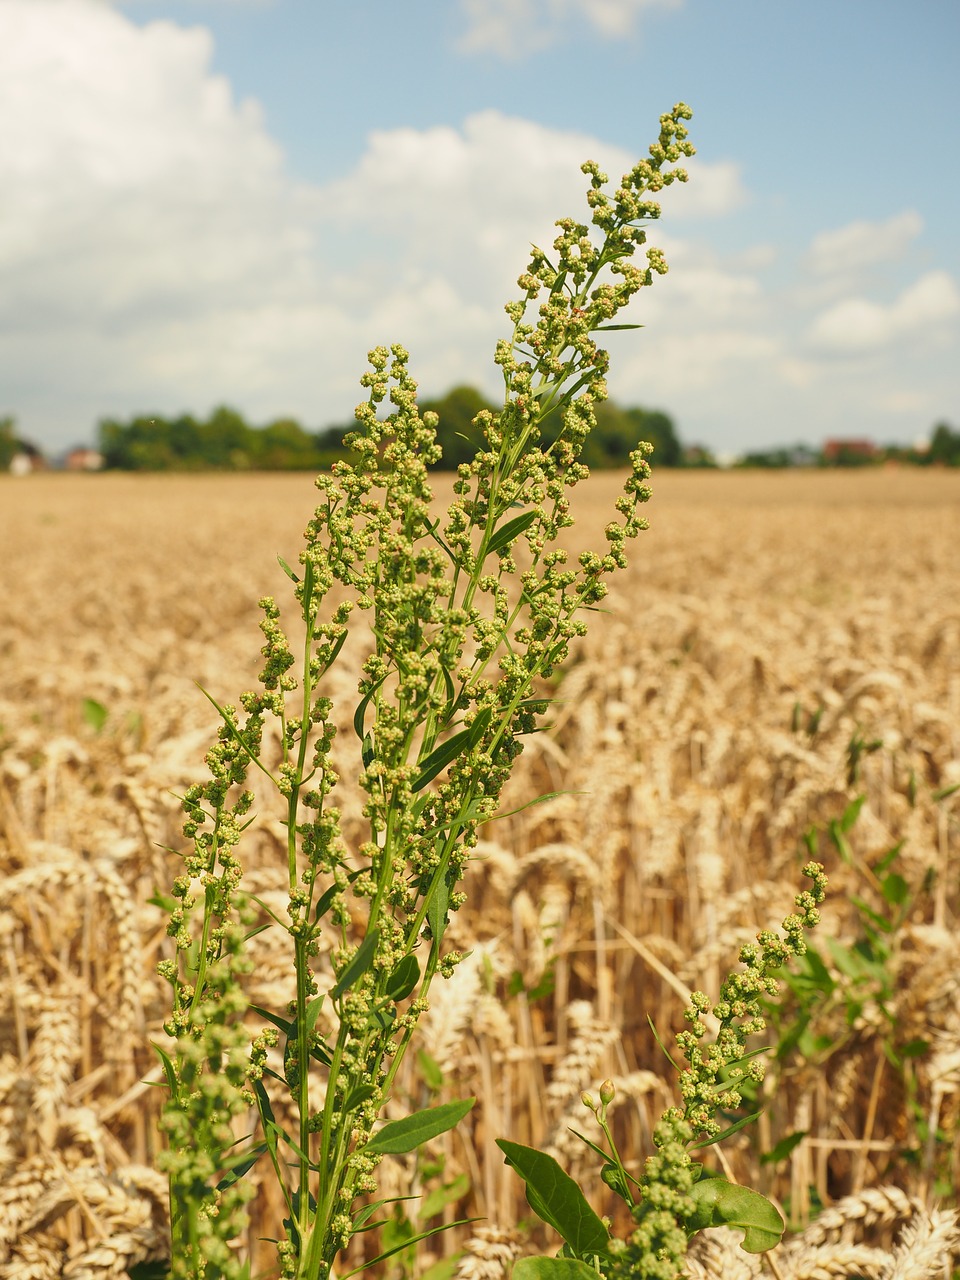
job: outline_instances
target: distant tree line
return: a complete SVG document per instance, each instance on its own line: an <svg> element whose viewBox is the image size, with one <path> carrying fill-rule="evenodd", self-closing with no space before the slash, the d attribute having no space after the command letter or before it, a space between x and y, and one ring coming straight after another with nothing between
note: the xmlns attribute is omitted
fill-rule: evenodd
<svg viewBox="0 0 960 1280"><path fill-rule="evenodd" d="M346 454L341 439L356 427L354 420L311 432L292 419L282 418L263 427L250 426L236 410L220 406L204 421L187 414L170 419L157 415L140 415L126 422L106 418L99 423L98 446L106 468L129 470L320 470ZM585 444L582 458L592 469L625 467L629 454L642 439L655 444L654 461L664 467L684 465L684 451L671 418L663 411L621 407L609 401L598 406L598 423ZM474 387L457 386L441 398L420 402L421 413L432 410L439 416L437 435L444 454L438 468L450 470L473 457L482 438L472 421L481 410L495 408ZM547 440L555 439L563 423L546 418L543 431Z"/></svg>
<svg viewBox="0 0 960 1280"><path fill-rule="evenodd" d="M103 418L98 427L98 445L106 468L136 471L273 470L323 469L343 453L339 437L329 438L329 432L309 432L293 419L281 418L263 427L251 426L237 411L221 405L204 421L186 413L170 420L158 415L139 415L126 422Z"/></svg>
<svg viewBox="0 0 960 1280"><path fill-rule="evenodd" d="M960 466L960 431L955 431L944 421L934 426L929 445L918 448L893 445L879 446L867 439L842 439L829 440L818 450L801 444L791 447L779 447L768 450L748 452L737 459L735 466L743 468L778 468L802 466L837 467L868 467L894 463L922 466Z"/></svg>
<svg viewBox="0 0 960 1280"><path fill-rule="evenodd" d="M18 442L15 432L15 421L11 416L0 417L0 470L6 471L18 450Z"/></svg>

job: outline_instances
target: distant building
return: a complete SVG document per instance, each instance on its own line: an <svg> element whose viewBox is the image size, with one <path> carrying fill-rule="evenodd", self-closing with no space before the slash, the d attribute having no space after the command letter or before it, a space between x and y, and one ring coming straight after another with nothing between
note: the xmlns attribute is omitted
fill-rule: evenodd
<svg viewBox="0 0 960 1280"><path fill-rule="evenodd" d="M104 464L104 457L99 451L86 447L78 447L69 451L64 458L64 468L69 471L96 471L102 469Z"/></svg>
<svg viewBox="0 0 960 1280"><path fill-rule="evenodd" d="M9 469L10 473L16 476L23 476L47 469L48 463L42 452L30 443L21 439L17 441L17 450L10 462Z"/></svg>
<svg viewBox="0 0 960 1280"><path fill-rule="evenodd" d="M822 453L824 460L828 463L836 463L846 461L868 462L877 458L881 451L873 441L866 438L837 438L826 440L823 446Z"/></svg>

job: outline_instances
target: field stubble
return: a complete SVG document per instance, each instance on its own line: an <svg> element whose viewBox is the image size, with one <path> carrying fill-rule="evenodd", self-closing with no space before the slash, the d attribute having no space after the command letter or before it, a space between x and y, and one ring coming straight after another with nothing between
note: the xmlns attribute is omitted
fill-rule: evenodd
<svg viewBox="0 0 960 1280"><path fill-rule="evenodd" d="M561 679L549 730L530 739L504 801L508 810L546 791L567 793L487 827L450 940L473 955L435 995L422 1042L444 1077L442 1097L479 1096L472 1118L437 1144L447 1184L464 1172L472 1187L455 1208L489 1219L458 1266L461 1276L499 1275L528 1210L493 1141L497 1136L545 1146L577 1174L583 1158L567 1127L589 1128L579 1094L615 1079L623 1148L639 1162L675 1082L648 1026L677 1031L685 991L700 987L713 997L740 944L789 911L812 827L832 882L818 949L829 977L799 1046L772 1066L766 1115L729 1142L722 1156L733 1176L773 1195L805 1234L781 1250L780 1273L894 1275L924 1248L937 1266L956 1248L956 1228L917 1207L960 1185L960 931L958 917L959 794L943 795L960 777L960 475L873 470L869 473L655 474L650 526ZM197 683L225 702L254 685L259 664L258 596L285 593L276 553L294 564L314 496L310 477L300 476L148 477L39 477L0 483L3 591L0 606L0 960L0 1276L110 1276L163 1250L165 1182L153 1171L158 1074L149 1041L160 1037L167 993L153 971L167 944L162 913L146 901L177 874L180 816L176 795L199 776L216 720ZM266 802L245 847L246 886L285 903L282 815ZM341 804L347 838L360 831L351 718L361 650L348 651L329 693L340 706ZM276 1009L288 998L293 967L270 932L257 938L253 1001ZM618 486L616 476L595 476L577 502L570 546L598 544ZM697 1248L690 1275L759 1274L717 1233ZM413 1163L384 1163L385 1190L405 1194L436 1188ZM431 1097L412 1060L396 1094L398 1108ZM277 1208L265 1191L254 1204L251 1257ZM825 833L857 795L866 796L857 822L831 842ZM783 1159L759 1164L759 1153L802 1133ZM439 1251L465 1247L464 1234L440 1237Z"/></svg>

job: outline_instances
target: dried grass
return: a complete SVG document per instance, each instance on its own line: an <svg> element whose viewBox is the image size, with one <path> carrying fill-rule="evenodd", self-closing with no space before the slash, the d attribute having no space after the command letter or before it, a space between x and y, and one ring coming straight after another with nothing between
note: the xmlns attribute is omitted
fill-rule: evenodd
<svg viewBox="0 0 960 1280"><path fill-rule="evenodd" d="M889 992L868 986L852 1028L840 1007L828 1027L837 1043L816 1068L788 1064L776 1083L776 1107L754 1128L766 1148L796 1128L807 1135L784 1165L760 1167L750 1137L729 1146L733 1174L779 1198L802 1230L819 1201L828 1206L778 1253L780 1275L934 1275L956 1252L955 1214L935 1207L937 1183L960 1184L960 932L957 919L958 797L931 798L960 779L960 477L946 473L881 472L862 475L659 475L649 531L558 686L551 730L530 739L504 802L507 810L542 792L567 792L488 828L468 877L469 905L455 918L456 945L476 955L436 997L424 1031L446 1075L445 1096L478 1096L470 1121L440 1146L450 1168L469 1171L474 1191L457 1210L513 1224L530 1215L493 1141L501 1135L578 1154L559 1134L590 1124L578 1093L610 1075L622 1092L613 1120L636 1167L649 1149L649 1123L673 1087L647 1018L666 1036L677 1029L684 990L715 991L740 942L790 908L805 830L837 818L854 792L866 794L849 865L834 858L823 935L850 943L859 925L850 895L868 893L877 855L903 840L899 871L917 895L888 962ZM214 724L194 681L224 701L253 684L259 664L256 597L282 589L275 553L294 561L313 492L309 477L105 477L0 479L5 585L0 601L0 965L0 1277L111 1276L162 1248L164 1200L134 1172L155 1160L157 1092L137 1083L156 1070L148 1040L159 1037L166 995L153 970L167 945L162 914L146 901L174 875L180 838L176 795L197 776ZM336 749L347 839L361 831L350 704L361 654L354 646L332 680L345 704ZM282 840L279 809L265 802L245 849L249 885L269 899ZM438 1250L465 1249L460 1275L502 1275L516 1237L476 1231L435 1241ZM268 1005L286 1000L292 970L273 934L256 938L257 1000ZM690 1275L754 1276L753 1260L710 1234L691 1256ZM600 537L615 482L598 476L580 500L577 538ZM261 1191L249 1247L255 1268L269 1264L255 1237L269 1234L277 1205ZM884 1059L891 1033L898 1045L923 1038L931 1047L895 1071ZM413 1058L400 1076L398 1105L423 1104L424 1086ZM884 746L861 757L855 787L845 784L853 735ZM934 1134L918 1149L905 1089ZM84 715L84 698L109 712L99 733Z"/></svg>

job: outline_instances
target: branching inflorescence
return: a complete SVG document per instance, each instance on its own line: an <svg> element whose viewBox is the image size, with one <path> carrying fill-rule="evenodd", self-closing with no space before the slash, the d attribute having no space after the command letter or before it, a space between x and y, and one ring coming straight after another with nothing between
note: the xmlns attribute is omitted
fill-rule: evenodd
<svg viewBox="0 0 960 1280"><path fill-rule="evenodd" d="M570 642L586 630L581 615L604 599L609 575L625 566L625 543L646 526L638 510L649 497L649 446L639 445L603 547L571 562L558 540L571 524L569 490L588 475L579 458L606 390L607 354L592 337L599 331L638 327L611 323L636 293L667 269L659 249L646 248L644 267L632 261L660 207L648 197L687 174L674 163L694 152L686 137L686 105L661 118L660 138L611 195L597 165L585 163L592 226L563 218L551 255L537 249L519 280L522 296L506 307L514 332L495 349L504 380L503 410L478 416L485 444L458 473L446 517L434 515L427 469L439 459L434 415L420 414L402 346L372 350L356 430L345 438L353 457L317 480L321 500L306 530L299 571L283 566L294 585L304 633L294 653L273 598L262 599L265 663L257 690L222 708L218 741L208 754L209 780L187 790L184 834L192 844L169 902L176 955L161 966L172 987L171 1049L163 1054L171 1094L165 1112L173 1213L173 1275L180 1277L240 1276L243 1268L231 1246L243 1223L243 1175L258 1158L270 1160L286 1204L285 1238L278 1245L282 1276L322 1278L363 1221L357 1198L373 1190L380 1158L451 1126L468 1104L453 1104L375 1129L436 974L449 975L461 957L442 946L448 919L464 902L459 884L480 826L494 818L511 766L548 706L542 682L567 656ZM251 1010L243 994L245 931L259 918L255 905L243 897L238 849L252 806L251 770L283 796L286 807L288 918L272 918L288 939L297 997L287 1010ZM353 716L367 837L356 849L342 839L331 750L336 727L326 679L350 630L362 630L368 646ZM291 1134L275 1118L270 1097L279 1088L298 1121ZM333 938L333 974L316 980L320 940ZM267 718L277 720L282 750L278 761L263 750ZM260 1131L238 1146L234 1129L255 1107ZM315 1030L325 1001L338 1031L327 1039ZM283 1047L283 1075L269 1065L273 1048Z"/></svg>

